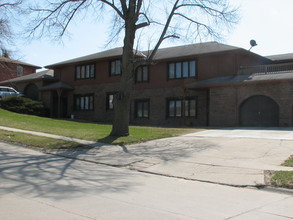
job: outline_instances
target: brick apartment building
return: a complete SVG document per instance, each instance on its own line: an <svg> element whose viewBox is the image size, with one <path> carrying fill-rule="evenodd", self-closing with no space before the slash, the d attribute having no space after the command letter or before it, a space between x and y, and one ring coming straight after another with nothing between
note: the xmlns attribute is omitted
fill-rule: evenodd
<svg viewBox="0 0 293 220"><path fill-rule="evenodd" d="M293 126L293 54L267 57L260 56L244 49L214 42L209 42L162 49L155 56L154 65L137 67L133 88L130 117L130 123L140 125L181 126ZM103 122L111 122L113 115L113 106L112 102L121 74L120 67L122 48L114 49L58 63L45 67L54 70L55 80L40 88L41 98L50 110L52 117L68 117L72 115L80 119ZM147 52L140 52L136 54L143 57Z"/></svg>
<svg viewBox="0 0 293 220"><path fill-rule="evenodd" d="M42 68L31 64L26 63L16 60L11 59L6 57L0 56L0 82L3 81L19 77L26 75L33 74L31 73L36 73L36 70Z"/></svg>

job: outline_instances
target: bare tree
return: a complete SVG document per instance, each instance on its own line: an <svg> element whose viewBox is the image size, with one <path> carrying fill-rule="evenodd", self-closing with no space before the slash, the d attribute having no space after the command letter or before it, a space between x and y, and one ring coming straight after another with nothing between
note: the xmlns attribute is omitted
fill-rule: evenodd
<svg viewBox="0 0 293 220"><path fill-rule="evenodd" d="M20 5L22 2L22 0L0 0L0 48L4 50L5 51L7 51L6 45L10 43L13 36L13 34L11 30L11 24L9 18L10 20L13 16L12 15L16 9L17 10L18 10Z"/></svg>
<svg viewBox="0 0 293 220"><path fill-rule="evenodd" d="M35 35L50 34L59 37L63 36L72 21L80 16L86 16L84 13L92 14L98 17L102 15L107 16L108 12L112 13L113 18L112 23L115 31L114 36L118 37L121 33L123 37L122 73L120 86L114 100L114 107L115 111L111 136L125 136L129 135L129 119L130 103L135 70L140 64L150 64L154 58L156 53L164 40L182 37L197 39L197 40L206 39L208 36L217 37L221 36L223 28L228 28L237 22L237 9L230 6L228 0L169 0L163 1L141 0L51 0L41 4L44 6L35 6L31 8L36 14L31 27L33 27L31 33ZM148 56L143 59L134 52L134 48L139 48L139 41L134 40L139 38L152 30L154 31L154 35L145 35L153 38Z"/></svg>

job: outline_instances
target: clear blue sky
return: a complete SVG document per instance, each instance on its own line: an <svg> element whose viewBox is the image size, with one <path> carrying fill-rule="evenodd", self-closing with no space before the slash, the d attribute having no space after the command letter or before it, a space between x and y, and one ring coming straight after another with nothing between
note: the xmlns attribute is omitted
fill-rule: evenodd
<svg viewBox="0 0 293 220"><path fill-rule="evenodd" d="M293 53L293 0L230 0L235 4L240 5L240 13L241 19L239 23L231 32L226 34L223 43L248 49L250 48L249 40L253 39L257 41L258 46L254 47L252 51L261 55L270 55L288 53ZM41 66L44 66L73 58L90 54L109 49L105 47L108 38L108 29L107 25L95 24L89 20L82 20L84 21L74 23L69 27L70 37L64 37L62 41L55 42L46 38L39 40L34 40L30 42L18 41L15 42L18 55L22 61ZM174 43L168 43L168 46L172 46ZM118 42L115 46L122 46ZM181 42L175 44L185 44Z"/></svg>

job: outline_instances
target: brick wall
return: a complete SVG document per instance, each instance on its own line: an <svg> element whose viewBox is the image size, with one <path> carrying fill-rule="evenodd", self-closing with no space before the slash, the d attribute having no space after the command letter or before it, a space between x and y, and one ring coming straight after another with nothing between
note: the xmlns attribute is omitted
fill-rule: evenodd
<svg viewBox="0 0 293 220"><path fill-rule="evenodd" d="M17 66L19 66L19 65L6 63L0 63L0 81L3 81L11 79L18 77L20 77L17 74ZM34 67L20 65L23 67L23 75L28 75L36 72L36 68Z"/></svg>
<svg viewBox="0 0 293 220"><path fill-rule="evenodd" d="M147 125L176 126L174 125L183 126L206 126L207 120L207 116L206 112L207 104L206 91L197 91L185 90L180 87L173 88L142 89L137 89L133 91L130 115L130 124ZM110 92L114 92L118 84L114 84L109 84L76 86L74 92L68 94L71 98L68 99L68 108L69 114L73 114L76 118L95 121L110 123L112 120L114 112L106 109L106 94ZM184 97L197 97L197 116L188 118L167 118L166 111L167 113L167 98L182 98ZM94 111L74 111L73 100L73 96L77 94L82 95L89 94L94 93ZM147 119L141 119L135 118L135 100L140 100L143 99L150 99L150 117Z"/></svg>
<svg viewBox="0 0 293 220"><path fill-rule="evenodd" d="M279 108L279 126L293 126L293 117L292 119L293 111L293 82L284 82L249 84L240 86L228 87L221 87L211 88L210 93L210 126L239 126L239 110L242 103L249 98L253 96L260 95L266 96L271 98L278 104Z"/></svg>

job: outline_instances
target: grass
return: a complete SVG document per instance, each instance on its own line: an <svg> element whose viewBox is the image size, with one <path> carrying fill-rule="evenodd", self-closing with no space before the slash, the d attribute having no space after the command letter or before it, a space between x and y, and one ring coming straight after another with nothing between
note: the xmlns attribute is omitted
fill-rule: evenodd
<svg viewBox="0 0 293 220"><path fill-rule="evenodd" d="M293 171L277 171L274 175L271 180L271 183L273 186L280 187L290 188L293 189Z"/></svg>
<svg viewBox="0 0 293 220"><path fill-rule="evenodd" d="M293 167L293 155L291 155L282 165L284 166Z"/></svg>
<svg viewBox="0 0 293 220"><path fill-rule="evenodd" d="M60 140L44 137L14 132L6 131L1 131L0 135L0 139L4 141L16 143L40 148L45 149L67 149L81 147L86 147L74 142L72 142Z"/></svg>
<svg viewBox="0 0 293 220"><path fill-rule="evenodd" d="M279 171L275 172L271 179L271 185L278 187L290 188L293 189L293 171ZM293 167L293 155L291 155L282 165L284 166Z"/></svg>
<svg viewBox="0 0 293 220"><path fill-rule="evenodd" d="M104 124L76 122L67 120L60 120L40 117L15 113L0 109L0 126L5 126L9 127L42 132L76 138L113 144L123 144L125 145L134 143L143 142L150 140L176 136L184 134L198 131L203 129L179 128L172 128L152 127L130 126L130 135L127 137L110 137L109 134L111 130L111 125Z"/></svg>

